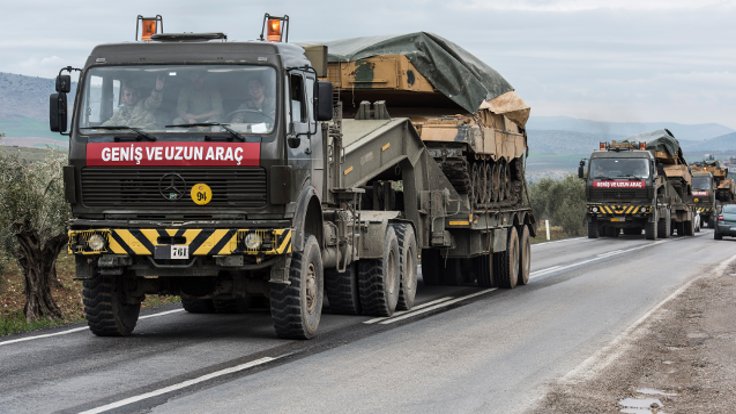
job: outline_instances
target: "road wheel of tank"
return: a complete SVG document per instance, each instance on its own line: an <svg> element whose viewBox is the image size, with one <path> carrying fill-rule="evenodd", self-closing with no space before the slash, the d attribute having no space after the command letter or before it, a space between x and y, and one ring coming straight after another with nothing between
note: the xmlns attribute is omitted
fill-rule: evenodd
<svg viewBox="0 0 736 414"><path fill-rule="evenodd" d="M323 288L324 284L322 260L319 243L314 235L306 234L303 252L292 253L289 275L289 285L275 284L270 285L270 310L276 334L281 338L296 339L308 339L316 335L321 316L323 301Z"/></svg>
<svg viewBox="0 0 736 414"><path fill-rule="evenodd" d="M368 259L360 260L358 264L359 270L359 293L363 314L373 316L391 316L395 310L398 302L400 289L399 250L398 241L394 229L389 226L385 233L382 259Z"/></svg>
<svg viewBox="0 0 736 414"><path fill-rule="evenodd" d="M422 279L424 285L433 286L439 285L441 280L442 264L442 258L438 249L423 249L421 256Z"/></svg>
<svg viewBox="0 0 736 414"><path fill-rule="evenodd" d="M513 180L510 163L504 163L504 168L505 172L504 173L505 177L504 194L504 199L509 200L513 192L513 186L512 182Z"/></svg>
<svg viewBox="0 0 736 414"><path fill-rule="evenodd" d="M600 237L599 236L599 228L598 223L595 222L591 220L588 220L587 222L588 238L592 238L591 239Z"/></svg>
<svg viewBox="0 0 736 414"><path fill-rule="evenodd" d="M478 162L472 163L471 172L471 176L472 194L471 205L476 206L482 204L484 196L484 188L482 176L482 168Z"/></svg>
<svg viewBox="0 0 736 414"><path fill-rule="evenodd" d="M670 238L670 228L671 224L670 217L670 212L666 211L663 217L659 217L659 219L657 222L657 234L658 238Z"/></svg>
<svg viewBox="0 0 736 414"><path fill-rule="evenodd" d="M396 309L405 310L411 309L414 305L417 285L417 243L413 227L406 223L397 223L392 225L397 236L400 254L399 258L400 270L400 289L399 298Z"/></svg>
<svg viewBox="0 0 736 414"><path fill-rule="evenodd" d="M181 297L181 302L183 307L188 313L201 314L214 313L214 307L212 299L198 299L185 297Z"/></svg>
<svg viewBox="0 0 736 414"><path fill-rule="evenodd" d="M328 300L331 313L353 315L360 314L360 308L358 284L357 265L353 263L349 265L344 273L338 273L336 269L325 269L325 289Z"/></svg>
<svg viewBox="0 0 736 414"><path fill-rule="evenodd" d="M489 162L485 161L487 162L483 162L483 172L484 182L485 196L483 200L484 204L490 204L492 201L492 169Z"/></svg>
<svg viewBox="0 0 736 414"><path fill-rule="evenodd" d="M506 164L504 160L500 159L498 162L499 170L499 184L498 201L502 201L506 200L507 188L508 180Z"/></svg>
<svg viewBox="0 0 736 414"><path fill-rule="evenodd" d="M110 276L96 275L92 278L83 280L83 299L85 315L90 329L96 336L126 336L131 334L136 325L140 313L141 299L133 298L126 294L126 284L132 280L123 276Z"/></svg>
<svg viewBox="0 0 736 414"><path fill-rule="evenodd" d="M519 240L518 233L515 227L510 227L507 239L506 251L493 254L493 269L494 285L504 288L510 289L515 287L518 283L519 257Z"/></svg>
<svg viewBox="0 0 736 414"><path fill-rule="evenodd" d="M519 285L524 285L528 284L530 276L531 257L530 234L528 226L522 225L519 240L519 264L518 281Z"/></svg>
<svg viewBox="0 0 736 414"><path fill-rule="evenodd" d="M491 174L492 178L491 185L492 190L491 197L491 202L498 202L500 198L501 180L500 174L501 174L500 166L499 161L494 161L491 170Z"/></svg>

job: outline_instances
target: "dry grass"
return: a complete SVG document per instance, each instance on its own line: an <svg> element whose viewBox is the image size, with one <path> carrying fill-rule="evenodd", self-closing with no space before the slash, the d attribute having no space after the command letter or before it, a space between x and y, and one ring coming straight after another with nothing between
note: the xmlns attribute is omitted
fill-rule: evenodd
<svg viewBox="0 0 736 414"><path fill-rule="evenodd" d="M76 322L80 322L84 320L81 282L73 279L74 273L74 258L64 251L59 256L57 263L57 273L60 285L52 290L52 296L62 312L62 319L44 319L28 323L23 314L25 299L23 289L23 278L20 270L15 261L2 258L4 264L0 279L0 336L24 332ZM177 302L178 298L150 296L143 303L144 308L154 307L166 303Z"/></svg>

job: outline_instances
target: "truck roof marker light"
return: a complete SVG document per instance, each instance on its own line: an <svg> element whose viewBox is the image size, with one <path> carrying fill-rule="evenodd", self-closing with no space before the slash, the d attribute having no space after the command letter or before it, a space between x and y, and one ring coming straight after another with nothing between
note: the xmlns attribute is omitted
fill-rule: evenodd
<svg viewBox="0 0 736 414"><path fill-rule="evenodd" d="M159 33L163 33L163 23L161 14L154 17L145 17L141 15L138 15L136 25L136 41L151 41L152 35Z"/></svg>
<svg viewBox="0 0 736 414"><path fill-rule="evenodd" d="M266 40L270 42L288 42L289 17L288 15L280 16L272 16L267 13L264 16L260 40ZM266 36L264 38L264 32Z"/></svg>
<svg viewBox="0 0 736 414"><path fill-rule="evenodd" d="M646 142L644 141L640 141L639 144L639 149L641 150L645 150L646 148Z"/></svg>
<svg viewBox="0 0 736 414"><path fill-rule="evenodd" d="M606 150L606 146L605 142L599 142L599 149L600 151L604 151Z"/></svg>

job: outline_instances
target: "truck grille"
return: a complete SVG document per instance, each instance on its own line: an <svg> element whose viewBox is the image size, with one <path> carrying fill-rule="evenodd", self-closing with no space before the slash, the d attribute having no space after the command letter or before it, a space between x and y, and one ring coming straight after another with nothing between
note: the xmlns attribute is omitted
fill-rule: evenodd
<svg viewBox="0 0 736 414"><path fill-rule="evenodd" d="M595 202L618 201L644 200L648 200L648 193L647 189L625 189L627 190L619 189L611 189L589 188L589 201Z"/></svg>
<svg viewBox="0 0 736 414"><path fill-rule="evenodd" d="M81 198L84 205L94 207L122 208L139 207L159 208L196 207L190 196L192 186L199 183L207 184L212 189L212 199L207 207L234 207L251 208L265 205L267 198L267 182L265 170L261 168L191 168L174 170L167 168L92 168L88 167L81 170ZM170 184L173 175L182 198L170 201L162 194L162 190Z"/></svg>

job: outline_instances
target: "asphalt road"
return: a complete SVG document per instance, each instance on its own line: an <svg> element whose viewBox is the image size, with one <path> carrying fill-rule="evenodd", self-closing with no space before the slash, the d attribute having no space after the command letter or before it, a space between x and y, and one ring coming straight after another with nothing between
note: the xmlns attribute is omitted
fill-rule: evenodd
<svg viewBox="0 0 736 414"><path fill-rule="evenodd" d="M649 241L640 236L590 240L580 238L532 246L532 279L529 285L511 290L484 290L467 287L420 289L419 305L413 311L377 319L324 314L318 338L310 341L290 341L275 339L267 311L243 315L192 315L175 308L160 310L141 319L132 338L97 338L81 326L0 339L0 412L144 412L167 413L238 412L521 412L534 406L550 384L581 366L590 366L589 359L686 282L713 268L736 253L734 241L713 241L711 230L704 230L695 237Z"/></svg>

